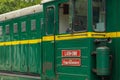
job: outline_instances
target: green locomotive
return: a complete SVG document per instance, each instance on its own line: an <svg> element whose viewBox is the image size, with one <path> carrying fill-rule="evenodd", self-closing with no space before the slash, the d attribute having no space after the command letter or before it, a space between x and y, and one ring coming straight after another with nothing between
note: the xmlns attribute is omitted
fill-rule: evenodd
<svg viewBox="0 0 120 80"><path fill-rule="evenodd" d="M120 5L119 7L120 0L42 0L42 4L29 7L0 15L0 80L120 80L120 53L120 25L119 21L120 13Z"/></svg>

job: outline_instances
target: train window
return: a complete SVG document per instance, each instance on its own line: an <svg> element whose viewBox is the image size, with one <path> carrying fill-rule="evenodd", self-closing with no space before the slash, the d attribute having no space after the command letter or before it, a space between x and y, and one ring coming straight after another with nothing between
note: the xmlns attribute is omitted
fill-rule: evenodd
<svg viewBox="0 0 120 80"><path fill-rule="evenodd" d="M78 32L82 32L87 31L87 23L88 19L87 21L88 15L88 0L70 0L69 2L61 4L59 7L59 33L67 33ZM64 14L64 10L68 10L65 12Z"/></svg>
<svg viewBox="0 0 120 80"><path fill-rule="evenodd" d="M14 23L14 33L18 33L18 24L16 23Z"/></svg>
<svg viewBox="0 0 120 80"><path fill-rule="evenodd" d="M26 22L25 21L21 23L21 28L22 32L26 32Z"/></svg>
<svg viewBox="0 0 120 80"><path fill-rule="evenodd" d="M0 26L0 35L1 37L3 33L2 29L2 26Z"/></svg>
<svg viewBox="0 0 120 80"><path fill-rule="evenodd" d="M65 3L63 3L59 5L59 33L62 34L67 32L67 28L69 27L69 3L67 2Z"/></svg>
<svg viewBox="0 0 120 80"><path fill-rule="evenodd" d="M32 32L34 30L36 30L36 20L31 20L31 28Z"/></svg>
<svg viewBox="0 0 120 80"><path fill-rule="evenodd" d="M8 34L10 33L10 27L11 26L7 25L5 27L5 33Z"/></svg>
<svg viewBox="0 0 120 80"><path fill-rule="evenodd" d="M71 13L70 17L72 17L72 21L73 23L72 24L74 33L75 32L79 32L88 30L87 29L87 22L88 8L88 0L69 0L72 2L71 9L72 9L74 10L70 11L70 15ZM75 12L72 12L73 11Z"/></svg>
<svg viewBox="0 0 120 80"><path fill-rule="evenodd" d="M93 9L93 27L94 31L101 32L105 31L105 19L106 11L105 7L106 9L105 4L105 0L94 0L92 1Z"/></svg>

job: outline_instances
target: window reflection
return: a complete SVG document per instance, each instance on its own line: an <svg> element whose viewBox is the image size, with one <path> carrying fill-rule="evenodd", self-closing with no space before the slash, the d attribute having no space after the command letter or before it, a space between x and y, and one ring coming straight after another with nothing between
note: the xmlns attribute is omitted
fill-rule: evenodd
<svg viewBox="0 0 120 80"><path fill-rule="evenodd" d="M93 6L93 25L94 31L100 31L98 32L105 31L105 16L106 12L105 5L105 0L93 0L92 4Z"/></svg>
<svg viewBox="0 0 120 80"><path fill-rule="evenodd" d="M88 11L87 13L88 9L87 11L88 7L87 9L87 0L74 0L73 4L74 2L73 8L74 6L74 15L73 28L74 31L83 31L87 29L87 17Z"/></svg>

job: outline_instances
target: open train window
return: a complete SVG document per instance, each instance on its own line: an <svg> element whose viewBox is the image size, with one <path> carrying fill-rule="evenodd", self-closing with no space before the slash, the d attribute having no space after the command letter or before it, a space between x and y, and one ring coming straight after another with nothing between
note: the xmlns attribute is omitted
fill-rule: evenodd
<svg viewBox="0 0 120 80"><path fill-rule="evenodd" d="M23 21L21 24L21 28L22 32L26 32L26 21Z"/></svg>
<svg viewBox="0 0 120 80"><path fill-rule="evenodd" d="M69 2L63 3L59 5L59 31L60 35L62 33L66 33L79 32L83 32L87 30L87 23L88 19L87 21L88 11L88 0L69 0ZM64 13L65 12L67 13Z"/></svg>
<svg viewBox="0 0 120 80"><path fill-rule="evenodd" d="M65 3L59 4L59 32L60 34L65 33L67 33L67 28L69 28L69 3L67 2Z"/></svg>
<svg viewBox="0 0 120 80"><path fill-rule="evenodd" d="M34 19L35 20L31 20L31 29L32 31L36 30L36 20Z"/></svg>
<svg viewBox="0 0 120 80"><path fill-rule="evenodd" d="M0 26L0 35L1 37L3 33L2 29L2 26Z"/></svg>
<svg viewBox="0 0 120 80"><path fill-rule="evenodd" d="M93 27L94 31L98 32L102 32L105 31L105 23L106 13L106 9L105 5L106 7L105 2L106 4L105 0L92 0L93 12Z"/></svg>
<svg viewBox="0 0 120 80"><path fill-rule="evenodd" d="M5 32L6 34L10 34L10 27L11 26L7 25L5 27Z"/></svg>
<svg viewBox="0 0 120 80"><path fill-rule="evenodd" d="M18 33L18 24L16 23L14 23L14 33Z"/></svg>

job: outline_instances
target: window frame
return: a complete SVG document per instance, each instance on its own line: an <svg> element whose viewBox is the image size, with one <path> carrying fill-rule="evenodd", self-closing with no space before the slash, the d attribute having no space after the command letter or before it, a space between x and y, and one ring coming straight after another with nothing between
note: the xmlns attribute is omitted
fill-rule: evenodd
<svg viewBox="0 0 120 80"><path fill-rule="evenodd" d="M14 28L13 32L15 33L13 34L17 34L19 30L18 27L18 23L14 23L13 25L14 27L12 28Z"/></svg>
<svg viewBox="0 0 120 80"><path fill-rule="evenodd" d="M22 21L21 24L21 32L26 32L27 31L26 28L27 24L26 26L26 21ZM24 25L24 26L23 27L23 25Z"/></svg>
<svg viewBox="0 0 120 80"><path fill-rule="evenodd" d="M88 4L88 0L87 1L87 17L86 22L87 20L86 29L85 30L75 31L74 30L73 26L74 28L74 22L75 12L74 12L73 13L72 26L72 33L73 33L86 32L88 31L88 24L89 12ZM74 11L75 9L75 4L76 3L72 4L73 10ZM71 0L74 1L76 0ZM72 3L73 3L73 2L72 1Z"/></svg>
<svg viewBox="0 0 120 80"><path fill-rule="evenodd" d="M105 6L104 9L105 7L105 15L104 20L105 18L104 25L104 31L95 31L95 27L93 25L93 21L94 23L93 18L93 0L92 1L92 5L91 3L92 11L92 30L95 32L105 32L106 30L106 4L106 0L105 1L104 5L105 4L104 6Z"/></svg>
<svg viewBox="0 0 120 80"><path fill-rule="evenodd" d="M67 34L67 30L69 27L69 19L68 20L68 27L67 25L65 31L62 32L60 29L61 28L60 24L60 20L61 14L60 16L61 12L60 14L60 9L63 9L62 16L66 16L67 15L68 17L69 18L70 12L69 11L69 6L70 8L69 1L63 3L59 3L58 8L58 23L59 21L58 26L58 34ZM65 14L64 13L64 5L68 5L68 14ZM61 6L62 4L62 8Z"/></svg>
<svg viewBox="0 0 120 80"><path fill-rule="evenodd" d="M31 31L35 31L37 27L37 20L36 19L32 19L31 22ZM33 25L33 23L34 23L34 24ZM33 28L33 26L34 26L34 27Z"/></svg>
<svg viewBox="0 0 120 80"><path fill-rule="evenodd" d="M8 35L10 34L10 25L8 24L6 25L5 26L5 34Z"/></svg>

